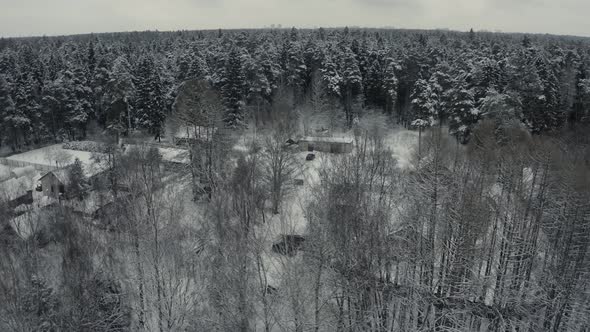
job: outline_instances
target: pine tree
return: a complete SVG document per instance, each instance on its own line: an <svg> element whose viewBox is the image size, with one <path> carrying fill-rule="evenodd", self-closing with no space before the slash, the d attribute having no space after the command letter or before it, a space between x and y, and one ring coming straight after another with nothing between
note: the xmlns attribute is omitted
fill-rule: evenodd
<svg viewBox="0 0 590 332"><path fill-rule="evenodd" d="M354 116L353 104L358 101L358 97L362 92L363 83L362 80L362 76L354 52L349 48L344 48L340 66L340 71L342 74L341 89L342 95L342 101L346 117L346 124L351 127Z"/></svg>
<svg viewBox="0 0 590 332"><path fill-rule="evenodd" d="M188 57L189 61L187 65L186 71L187 69L185 80L192 79L199 79L197 80L203 79L208 75L208 71L207 64L198 48L195 46L193 49L192 54Z"/></svg>
<svg viewBox="0 0 590 332"><path fill-rule="evenodd" d="M384 83L385 79L385 71L381 62L376 55L373 55L370 65L368 67L364 80L364 84L366 103L368 106L372 106L376 108L381 108L385 109L387 96Z"/></svg>
<svg viewBox="0 0 590 332"><path fill-rule="evenodd" d="M71 139L84 138L86 135L86 126L90 116L93 112L92 99L92 91L88 84L85 73L79 66L70 70L65 70L62 74L62 78L65 89L66 99L62 101L65 108L65 123L69 130Z"/></svg>
<svg viewBox="0 0 590 332"><path fill-rule="evenodd" d="M132 119L132 109L131 104L135 94L135 79L131 71L130 64L124 56L120 56L114 60L109 81L105 89L105 103L107 106L107 119L106 124L107 128L117 128L116 131L120 132L125 128L129 130L133 128Z"/></svg>
<svg viewBox="0 0 590 332"><path fill-rule="evenodd" d="M480 120L480 111L476 108L476 104L474 98L473 91L467 88L464 80L459 79L452 93L449 108L449 132L459 140L464 143L468 141L470 135L474 125Z"/></svg>
<svg viewBox="0 0 590 332"><path fill-rule="evenodd" d="M393 113L395 105L397 101L398 95L399 82L396 73L398 69L398 66L394 59L389 58L384 72L383 83L383 88L385 95L386 99L385 104L385 111L390 114Z"/></svg>
<svg viewBox="0 0 590 332"><path fill-rule="evenodd" d="M0 54L0 74L9 77L16 77L18 73L17 54L13 50L9 49L4 49Z"/></svg>
<svg viewBox="0 0 590 332"><path fill-rule="evenodd" d="M54 142L58 143L58 139L63 135L64 124L66 123L66 108L68 96L68 92L64 83L63 79L60 77L45 84L42 94L42 100L44 121L49 128L50 135L53 137Z"/></svg>
<svg viewBox="0 0 590 332"><path fill-rule="evenodd" d="M543 90L542 97L544 102L541 105L539 116L534 120L535 124L535 128L539 128L540 131L544 131L553 130L559 128L565 121L566 116L564 111L561 108L561 103L559 93L558 81L557 77L550 66L548 62L542 59L538 59L536 66Z"/></svg>
<svg viewBox="0 0 590 332"><path fill-rule="evenodd" d="M495 127L494 132L497 142L502 143L507 142L509 131L513 129L525 129L522 120L523 117L520 102L517 97L511 95L499 93L492 88L483 99L481 103L481 118L493 121Z"/></svg>
<svg viewBox="0 0 590 332"><path fill-rule="evenodd" d="M10 142L13 150L15 150L18 142L18 130L16 118L16 110L14 101L12 100L10 88L4 75L0 75L0 128L2 128L2 134L0 137L0 141L5 139Z"/></svg>
<svg viewBox="0 0 590 332"><path fill-rule="evenodd" d="M546 101L544 93L544 87L536 67L531 58L525 54L520 54L514 61L515 63L513 69L514 71L511 76L511 89L519 94L521 102L523 106L524 121L532 132L538 133L545 129L543 118L544 116L543 107Z"/></svg>
<svg viewBox="0 0 590 332"><path fill-rule="evenodd" d="M137 78L135 84L136 90L134 106L135 114L135 122L138 127L146 129L158 139L161 137L165 115L164 95L162 89L162 85L160 75L157 67L154 61L151 57L145 57L139 61L135 77Z"/></svg>
<svg viewBox="0 0 590 332"><path fill-rule="evenodd" d="M588 115L590 108L590 91L588 83L589 81L585 66L583 64L577 67L576 70L575 77L570 77L571 81L574 81L574 94L576 95L571 97L572 101L570 119L571 123L588 122ZM561 98L564 100L563 105L567 96ZM570 69L571 75L574 71ZM567 84L560 84L563 86L567 86ZM565 95L562 91L561 96ZM569 104L565 105L569 107Z"/></svg>
<svg viewBox="0 0 590 332"><path fill-rule="evenodd" d="M90 74L89 79L92 77L96 68L96 57L94 43L93 41L90 41L88 45L87 58L87 66L89 74Z"/></svg>
<svg viewBox="0 0 590 332"><path fill-rule="evenodd" d="M438 97L429 82L424 79L419 79L415 84L413 93L412 94L412 115L410 119L411 125L418 128L425 128L434 125L437 120L438 114L437 107L438 109Z"/></svg>
<svg viewBox="0 0 590 332"><path fill-rule="evenodd" d="M64 68L64 63L62 58L61 55L55 52L51 52L50 57L48 61L47 68L47 76L49 80L55 80L58 78L59 74Z"/></svg>
<svg viewBox="0 0 590 332"><path fill-rule="evenodd" d="M189 73L193 60L191 56L187 53L184 53L177 58L176 63L176 74L175 76L178 82L182 82L186 81L189 77Z"/></svg>
<svg viewBox="0 0 590 332"><path fill-rule="evenodd" d="M433 92L437 97L437 112L436 117L441 124L446 120L450 102L451 94L454 83L453 79L450 74L452 68L445 62L441 62L434 67L434 71L429 80L429 83Z"/></svg>
<svg viewBox="0 0 590 332"><path fill-rule="evenodd" d="M293 91L294 102L298 103L304 93L305 88L309 78L309 73L303 57L303 53L300 45L296 38L294 38L292 34L292 40L285 44L286 49L284 51L285 62L284 77L287 86L289 86Z"/></svg>
<svg viewBox="0 0 590 332"><path fill-rule="evenodd" d="M475 33L472 27L469 32L469 39L470 41L474 41L475 39Z"/></svg>
<svg viewBox="0 0 590 332"><path fill-rule="evenodd" d="M333 61L331 57L327 56L324 60L321 71L323 80L326 82L327 88L327 93L332 96L340 98L342 96L341 89L342 81L342 77L339 71L337 64Z"/></svg>
<svg viewBox="0 0 590 332"><path fill-rule="evenodd" d="M222 92L225 105L227 110L226 115L224 120L227 126L233 128L245 126L244 119L245 98L247 91L240 50L235 47L233 47L229 55L226 65L225 76L223 81Z"/></svg>
<svg viewBox="0 0 590 332"><path fill-rule="evenodd" d="M243 65L246 82L246 86L248 87L247 100L250 102L256 100L261 100L270 98L272 93L273 89L267 77L264 72L264 69L260 66L260 62L253 58L248 55L244 56L244 61Z"/></svg>
<svg viewBox="0 0 590 332"><path fill-rule="evenodd" d="M68 195L73 198L74 197L82 200L87 193L89 189L89 184L87 179L84 173L83 166L80 160L77 157L74 162L68 170L69 185L68 186Z"/></svg>
<svg viewBox="0 0 590 332"><path fill-rule="evenodd" d="M34 123L35 117L38 113L39 107L34 94L36 90L35 84L30 75L22 75L16 84L17 84L14 98L15 106L14 112L10 114L4 119L8 126L14 129L14 144L20 146L19 137L23 137L23 142L26 146L31 143L31 137L32 127Z"/></svg>
<svg viewBox="0 0 590 332"><path fill-rule="evenodd" d="M501 82L503 74L497 61L489 58L484 58L472 64L470 75L472 87L474 91L474 97L478 105L483 97L484 98L489 90L493 89L497 91L502 91L503 87Z"/></svg>
<svg viewBox="0 0 590 332"><path fill-rule="evenodd" d="M93 91L93 101L94 99L93 107L95 112L92 116L97 120L99 124L106 126L106 118L108 107L107 95L108 87L109 82L111 78L111 73L106 62L102 59L98 64L95 70L91 80L89 82L91 87Z"/></svg>
<svg viewBox="0 0 590 332"><path fill-rule="evenodd" d="M264 75L264 77L258 76L260 90L262 95L265 97L266 101L271 102L272 93L277 89L281 71L279 66L276 61L277 57L278 57L276 48L269 44L259 47L256 51L254 57L257 67L258 75Z"/></svg>
<svg viewBox="0 0 590 332"><path fill-rule="evenodd" d="M578 92L577 105L579 105L580 112L578 111L575 118L577 122L586 123L590 123L590 79L580 79L577 84Z"/></svg>

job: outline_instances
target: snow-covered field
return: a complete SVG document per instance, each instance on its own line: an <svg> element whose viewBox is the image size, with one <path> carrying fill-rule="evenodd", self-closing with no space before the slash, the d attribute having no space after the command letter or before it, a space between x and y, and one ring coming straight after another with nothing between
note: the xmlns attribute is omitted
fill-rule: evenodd
<svg viewBox="0 0 590 332"><path fill-rule="evenodd" d="M92 157L93 153L84 151L63 149L61 144L56 144L29 151L8 157L6 159L19 162L31 163L40 165L56 167L59 164L72 164L77 157L83 164L92 164Z"/></svg>

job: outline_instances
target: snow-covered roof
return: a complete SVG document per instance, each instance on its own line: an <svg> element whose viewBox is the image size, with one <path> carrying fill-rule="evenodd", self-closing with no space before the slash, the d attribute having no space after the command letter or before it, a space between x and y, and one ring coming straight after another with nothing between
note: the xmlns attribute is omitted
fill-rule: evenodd
<svg viewBox="0 0 590 332"><path fill-rule="evenodd" d="M10 201L19 197L27 193L28 190L32 190L32 185L33 181L32 178L26 177L21 177L17 178L12 178L0 183L0 200L6 199Z"/></svg>
<svg viewBox="0 0 590 332"><path fill-rule="evenodd" d="M90 164L82 164L83 173L86 178L90 178L103 172L108 168L105 163L94 163ZM69 172L71 165L66 167L54 170L47 173L42 176L40 180L46 176L51 173L63 184L69 184Z"/></svg>
<svg viewBox="0 0 590 332"><path fill-rule="evenodd" d="M351 144L353 141L353 139L349 137L318 137L306 136L308 137L304 137L299 141L306 142L317 142L336 143L342 143Z"/></svg>
<svg viewBox="0 0 590 332"><path fill-rule="evenodd" d="M70 182L69 179L69 170L65 168L61 168L63 169L59 169L49 172L51 173L63 184L67 184Z"/></svg>

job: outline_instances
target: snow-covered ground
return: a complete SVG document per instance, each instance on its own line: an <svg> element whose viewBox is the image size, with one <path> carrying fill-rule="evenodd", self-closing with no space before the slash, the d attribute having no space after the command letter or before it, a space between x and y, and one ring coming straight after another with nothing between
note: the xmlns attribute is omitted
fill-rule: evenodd
<svg viewBox="0 0 590 332"><path fill-rule="evenodd" d="M189 151L186 149L167 147L156 147L158 151L162 157L162 160L173 163L188 164L190 163L190 158ZM133 144L127 144L126 147L131 148L139 147L141 145Z"/></svg>
<svg viewBox="0 0 590 332"><path fill-rule="evenodd" d="M34 180L33 178L24 176L25 177L12 178L0 183L0 200L5 200L10 201L15 199L26 194L28 190L33 190Z"/></svg>
<svg viewBox="0 0 590 332"><path fill-rule="evenodd" d="M417 150L419 134L417 131L412 131L404 129L393 129L385 138L385 144L392 150L393 156L397 161L399 169L407 169L411 168L413 156L416 150Z"/></svg>
<svg viewBox="0 0 590 332"><path fill-rule="evenodd" d="M320 180L320 169L330 166L331 161L335 158L340 158L344 155L325 153L315 151L316 158L312 161L305 161L305 157L310 152L296 152L297 158L300 163L300 173L296 178L304 180L303 186L296 187L295 192L284 200L281 213L277 215L267 215L266 223L260 225L257 229L258 238L264 241L262 257L268 280L268 284L274 287L279 287L287 264L292 264L297 257L291 258L272 252L272 244L280 240L282 234L299 235L306 235L308 223L305 215L305 211L312 198L312 189ZM385 138L385 144L391 149L393 156L397 161L399 169L408 169L412 167L412 160L418 144L418 132L399 128L391 130ZM247 137L239 140L234 150L246 153L248 150Z"/></svg>
<svg viewBox="0 0 590 332"><path fill-rule="evenodd" d="M61 166L73 163L76 158L85 164L89 164L93 163L92 157L94 153L83 151L63 149L61 143L52 145L7 157L6 159L19 162L30 163L47 166L51 166L55 167L59 164Z"/></svg>
<svg viewBox="0 0 590 332"><path fill-rule="evenodd" d="M4 181L12 177L11 171L9 167L5 165L0 164L0 182Z"/></svg>

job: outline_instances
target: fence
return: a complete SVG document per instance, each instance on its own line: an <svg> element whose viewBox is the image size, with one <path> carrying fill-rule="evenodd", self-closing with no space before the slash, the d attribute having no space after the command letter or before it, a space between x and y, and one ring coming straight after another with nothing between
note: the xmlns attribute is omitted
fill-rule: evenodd
<svg viewBox="0 0 590 332"><path fill-rule="evenodd" d="M10 168L15 168L31 166L36 170L42 172L48 172L57 169L57 167L53 166L39 164L27 162L13 160L5 158L0 158L0 164L8 166Z"/></svg>

